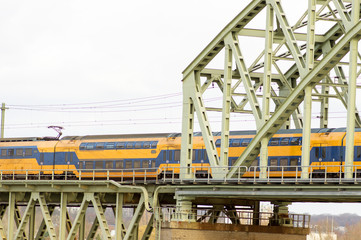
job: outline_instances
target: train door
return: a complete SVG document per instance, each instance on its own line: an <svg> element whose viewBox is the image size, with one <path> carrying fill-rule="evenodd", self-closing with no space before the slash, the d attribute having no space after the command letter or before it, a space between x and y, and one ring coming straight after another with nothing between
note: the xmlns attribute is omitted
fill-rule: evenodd
<svg viewBox="0 0 361 240"><path fill-rule="evenodd" d="M316 143L313 148L314 148L314 161L311 162L311 165L316 166L323 166L327 164L328 158L327 144L320 143ZM322 168L318 167L316 167L312 170L319 170Z"/></svg>

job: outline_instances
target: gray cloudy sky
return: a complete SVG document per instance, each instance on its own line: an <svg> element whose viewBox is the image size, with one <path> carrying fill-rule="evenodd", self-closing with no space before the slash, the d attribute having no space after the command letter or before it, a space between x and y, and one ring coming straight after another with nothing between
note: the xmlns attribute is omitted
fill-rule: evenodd
<svg viewBox="0 0 361 240"><path fill-rule="evenodd" d="M168 109L160 108L160 101L150 101L146 99L130 112L131 102L123 102L125 112L101 112L88 109L88 113L57 112L61 107L37 111L21 110L19 105L36 105L88 103L121 100L136 99L173 93L181 93L181 72L212 39L245 5L245 1L228 1L226 5L219 5L219 1L166 1L162 0L150 1L46 1L0 1L0 78L3 84L0 90L0 100L10 106L6 116L6 137L23 136L40 136L53 133L44 125L65 125L64 133L69 135L138 132L179 132L181 115L181 94L162 100L168 104ZM174 124L152 124L155 120L134 121L134 125L125 124L126 119L154 119L160 117ZM105 124L92 127L92 122L104 120ZM154 110L140 110L148 107L154 104ZM109 120L120 120L123 122L110 123ZM80 121L77 125L73 123Z"/></svg>
<svg viewBox="0 0 361 240"><path fill-rule="evenodd" d="M51 125L65 126L64 135L158 132L181 132L181 82L183 70L220 31L230 20L234 18L249 1L231 0L221 2L216 0L189 0L177 1L155 0L124 1L114 0L101 1L87 0L65 0L61 1L35 0L31 1L19 0L10 1L0 0L0 82L0 101L6 103L10 108L6 113L6 137L38 136L55 135L45 127ZM287 11L296 11L289 18L299 17L303 12L297 12L299 1L284 1ZM291 209L300 212L319 213L321 208L312 208L313 205L295 205ZM359 205L341 208L347 211L360 213ZM246 53L254 55L253 49L245 45ZM101 105L104 108L89 108ZM257 42L250 42L254 48ZM81 105L69 105L69 104L85 103Z"/></svg>

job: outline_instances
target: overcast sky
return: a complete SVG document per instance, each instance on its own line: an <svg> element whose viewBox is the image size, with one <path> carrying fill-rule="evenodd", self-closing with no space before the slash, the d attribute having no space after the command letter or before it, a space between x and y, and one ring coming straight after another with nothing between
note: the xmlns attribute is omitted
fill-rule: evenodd
<svg viewBox="0 0 361 240"><path fill-rule="evenodd" d="M230 0L223 2L216 0L194 0L172 1L161 0L147 1L129 1L109 0L105 1L79 0L50 1L46 0L20 1L10 1L0 0L0 78L2 83L0 89L0 101L6 103L10 109L6 111L6 137L17 137L55 135L47 126L52 125L65 126L64 135L114 134L118 133L181 132L182 83L182 72L203 49L243 8L250 1ZM285 1L284 7L291 21L302 15L303 11L298 11L298 1ZM296 203L291 209L301 212L319 213L321 208L313 208L302 205L300 209ZM256 47L256 41L242 45L246 54L255 56L252 47ZM346 211L360 213L359 205L341 208ZM242 122L239 127L251 128L252 122ZM258 46L263 47L262 41Z"/></svg>

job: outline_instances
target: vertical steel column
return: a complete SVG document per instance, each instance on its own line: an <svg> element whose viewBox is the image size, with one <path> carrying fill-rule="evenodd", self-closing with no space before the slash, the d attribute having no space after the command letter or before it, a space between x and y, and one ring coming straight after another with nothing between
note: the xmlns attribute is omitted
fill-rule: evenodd
<svg viewBox="0 0 361 240"><path fill-rule="evenodd" d="M7 108L5 107L5 103L2 103L1 112L1 138L4 138L4 134L5 118L5 111Z"/></svg>
<svg viewBox="0 0 361 240"><path fill-rule="evenodd" d="M115 222L115 228L116 232L115 234L116 240L121 240L123 237L122 232L123 234L123 203L124 195L121 193L117 193L116 199L116 203Z"/></svg>
<svg viewBox="0 0 361 240"><path fill-rule="evenodd" d="M79 233L79 240L81 239L85 239L85 219L86 215L85 214L80 218Z"/></svg>
<svg viewBox="0 0 361 240"><path fill-rule="evenodd" d="M302 163L301 161L302 168L302 172L301 176L304 180L308 178L308 167L310 163L310 158L311 136L311 127L312 105L312 86L306 86L305 91L304 103L303 122L303 129L302 152ZM315 30L316 8L316 0L308 0L308 14L307 45L306 60L307 70L309 71L313 69L314 63L314 58L315 36Z"/></svg>
<svg viewBox="0 0 361 240"><path fill-rule="evenodd" d="M320 124L320 128L327 128L328 126L328 116L329 102L329 98L327 97L322 97L321 104L321 109ZM322 95L329 95L329 86L323 85L322 86ZM326 83L327 83L327 79L326 78L321 82Z"/></svg>
<svg viewBox="0 0 361 240"><path fill-rule="evenodd" d="M348 95L347 122L346 142L345 165L346 164L344 178L352 178L353 171L354 157L354 138L355 124L356 94L357 67L358 47L358 38L353 38L350 42L350 49L349 72ZM352 12L351 17L352 25L356 25L359 21L360 1L358 0L352 0Z"/></svg>
<svg viewBox="0 0 361 240"><path fill-rule="evenodd" d="M224 76L223 95L222 118L221 141L220 165L221 166L228 166L229 141L230 121L231 96L232 84L232 51L229 45L226 43L225 50L225 63Z"/></svg>
<svg viewBox="0 0 361 240"><path fill-rule="evenodd" d="M36 207L34 206L31 211L29 219L29 240L33 240L35 236L35 223L36 211Z"/></svg>
<svg viewBox="0 0 361 240"><path fill-rule="evenodd" d="M265 44L264 69L263 86L263 92L262 115L262 120L263 124L269 120L270 116L270 109L271 91L272 69L272 62L273 48L272 50L273 42L273 32L274 12L272 7L269 3L267 5L266 29ZM267 178L268 154L268 147L269 137L265 137L261 139L260 162L260 175L259 177L263 179Z"/></svg>
<svg viewBox="0 0 361 240"><path fill-rule="evenodd" d="M61 193L60 211L60 218L59 235L59 239L66 239L66 233L67 215L67 205L68 197L67 193L63 193L65 192Z"/></svg>
<svg viewBox="0 0 361 240"><path fill-rule="evenodd" d="M9 199L8 216L8 235L7 239L9 240L13 240L14 234L14 228L15 206L15 193L11 192L9 192Z"/></svg>
<svg viewBox="0 0 361 240"><path fill-rule="evenodd" d="M194 73L191 73L187 78L183 80L183 103L182 126L182 139L181 146L180 177L182 179L187 179L192 178L191 170L190 168L192 164L193 137L194 119L194 106L190 94L191 91L194 91L192 82L196 81L195 80Z"/></svg>

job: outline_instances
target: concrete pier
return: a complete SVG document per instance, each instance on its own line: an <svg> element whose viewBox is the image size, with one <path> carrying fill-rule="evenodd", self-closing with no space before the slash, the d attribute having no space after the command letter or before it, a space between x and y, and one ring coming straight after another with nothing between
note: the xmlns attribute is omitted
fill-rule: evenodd
<svg viewBox="0 0 361 240"><path fill-rule="evenodd" d="M220 224L192 222L166 222L162 224L161 233L161 240L168 240L172 239L177 240L187 240L191 239L204 240L233 240L237 239L250 240L277 240L281 239L294 240L306 240L306 237L309 232L309 228L300 228L276 226L266 226L244 225Z"/></svg>

